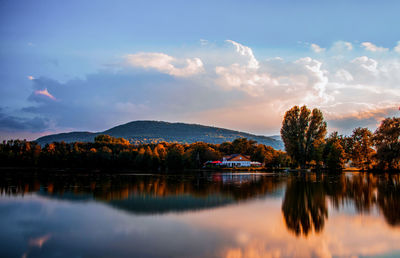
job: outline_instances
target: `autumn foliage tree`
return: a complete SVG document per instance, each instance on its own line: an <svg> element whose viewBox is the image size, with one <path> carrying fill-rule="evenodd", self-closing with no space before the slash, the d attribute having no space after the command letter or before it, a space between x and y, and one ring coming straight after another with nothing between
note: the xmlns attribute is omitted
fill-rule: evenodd
<svg viewBox="0 0 400 258"><path fill-rule="evenodd" d="M367 128L363 128L359 127L359 128L354 129L352 134L350 138L349 156L352 161L353 165L360 169L365 170L372 168L375 151L373 148L373 140L372 136L373 136L372 132Z"/></svg>
<svg viewBox="0 0 400 258"><path fill-rule="evenodd" d="M303 168L305 168L307 164L313 158L313 150L317 149L316 143L323 144L327 126L324 120L322 113L319 109L314 109L311 111L305 106L299 107L295 106L287 111L284 117L281 130L281 136L285 146L286 151L291 158L295 162Z"/></svg>
<svg viewBox="0 0 400 258"><path fill-rule="evenodd" d="M331 170L335 171L340 170L343 168L345 162L345 158L346 156L345 151L343 147L343 137L337 134L339 133L335 132L334 132L330 134L330 136L326 139L326 143L324 149L324 153L323 157L325 165L325 166Z"/></svg>
<svg viewBox="0 0 400 258"><path fill-rule="evenodd" d="M373 139L374 139L374 144L377 150L377 157L381 168L394 169L400 169L400 118L387 118L382 121L379 127L375 132Z"/></svg>

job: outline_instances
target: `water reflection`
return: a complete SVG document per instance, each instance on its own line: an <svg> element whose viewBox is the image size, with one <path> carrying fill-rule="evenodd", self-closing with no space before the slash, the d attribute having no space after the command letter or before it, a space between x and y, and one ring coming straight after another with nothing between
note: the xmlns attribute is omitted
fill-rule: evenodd
<svg viewBox="0 0 400 258"><path fill-rule="evenodd" d="M303 234L307 236L309 232L313 229L317 232L320 232L324 226L325 220L328 216L327 204L324 192L324 185L320 180L320 176L315 180L310 181L310 177L307 175L302 175L297 178L293 178L288 182L282 207L282 209L287 227L297 235Z"/></svg>
<svg viewBox="0 0 400 258"><path fill-rule="evenodd" d="M0 248L0 257L191 257L341 257L385 255L399 256L400 228L400 207L399 175L374 175L365 173L343 174L300 174L205 174L185 176L177 175L41 175L35 177L23 176L0 176L0 243L7 248Z"/></svg>
<svg viewBox="0 0 400 258"><path fill-rule="evenodd" d="M287 228L297 236L301 235L306 236L311 232L319 233L323 230L325 222L328 217L328 202L337 210L343 209L350 203L358 213L370 213L376 206L381 211L389 225L394 226L400 225L400 184L399 175L386 175L382 176L364 173L331 175L319 174L304 174L300 173L289 177L282 206L283 214Z"/></svg>
<svg viewBox="0 0 400 258"><path fill-rule="evenodd" d="M134 175L60 176L41 175L40 177L13 177L3 178L0 182L0 191L2 195L11 195L22 196L26 194L34 193L51 198L73 201L84 201L93 200L103 202L116 208L139 214L156 214L161 213L190 211L217 207L263 196L273 193L284 185L284 178L276 175L264 176L260 174L207 174L194 176L170 175Z"/></svg>

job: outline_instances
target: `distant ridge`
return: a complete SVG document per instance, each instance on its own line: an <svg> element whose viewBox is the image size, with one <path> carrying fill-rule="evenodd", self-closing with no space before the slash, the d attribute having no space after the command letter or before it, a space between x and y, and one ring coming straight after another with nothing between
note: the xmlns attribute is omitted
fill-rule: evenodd
<svg viewBox="0 0 400 258"><path fill-rule="evenodd" d="M271 137L256 135L238 131L221 128L195 124L179 123L174 123L159 121L135 121L117 126L102 132L75 132L54 134L41 137L36 140L39 144L44 145L50 143L63 141L67 143L74 142L93 142L96 135L105 134L115 137L121 137L126 139L133 143L154 143L164 141L168 142L189 143L193 143L199 141L216 144L234 140L238 138L247 138L272 147L276 149L283 149L283 143L278 139Z"/></svg>

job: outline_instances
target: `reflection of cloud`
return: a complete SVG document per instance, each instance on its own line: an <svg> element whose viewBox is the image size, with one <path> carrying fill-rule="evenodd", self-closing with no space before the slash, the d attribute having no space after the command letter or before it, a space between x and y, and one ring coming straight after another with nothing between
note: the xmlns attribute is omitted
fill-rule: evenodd
<svg viewBox="0 0 400 258"><path fill-rule="evenodd" d="M34 238L30 238L28 242L28 243L31 249L33 247L42 248L43 245L51 238L51 234L50 233L39 237ZM30 248L29 250L28 250L22 254L21 258L27 258L31 250Z"/></svg>
<svg viewBox="0 0 400 258"><path fill-rule="evenodd" d="M41 248L45 242L46 242L51 238L51 234L46 234L46 235L35 238L33 238L29 239L29 245L33 247L36 247Z"/></svg>
<svg viewBox="0 0 400 258"><path fill-rule="evenodd" d="M356 215L339 214L335 212L330 212L330 218L326 222L324 230L318 234L310 233L307 238L297 238L286 229L280 210L281 201L268 199L268 202L262 201L243 204L239 207L226 207L213 211L212 220L207 212L202 212L183 217L196 228L209 229L224 235L226 243L231 243L219 247L218 256L227 257L324 257L349 257L363 255L379 255L398 250L398 243L400 239L400 231L389 226L382 217L362 214Z"/></svg>

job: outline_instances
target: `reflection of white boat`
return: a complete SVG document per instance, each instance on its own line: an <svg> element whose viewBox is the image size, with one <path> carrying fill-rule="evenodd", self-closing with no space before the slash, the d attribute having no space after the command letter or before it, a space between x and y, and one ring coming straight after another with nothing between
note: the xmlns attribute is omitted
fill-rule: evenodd
<svg viewBox="0 0 400 258"><path fill-rule="evenodd" d="M311 172L311 169L285 169L284 172Z"/></svg>
<svg viewBox="0 0 400 258"><path fill-rule="evenodd" d="M231 173L227 174L221 174L217 173L219 174L214 174L212 177L213 181L220 181L224 184L230 184L232 183L237 184L248 183L257 181L261 178L260 175L250 174L246 173L246 174L236 174Z"/></svg>

